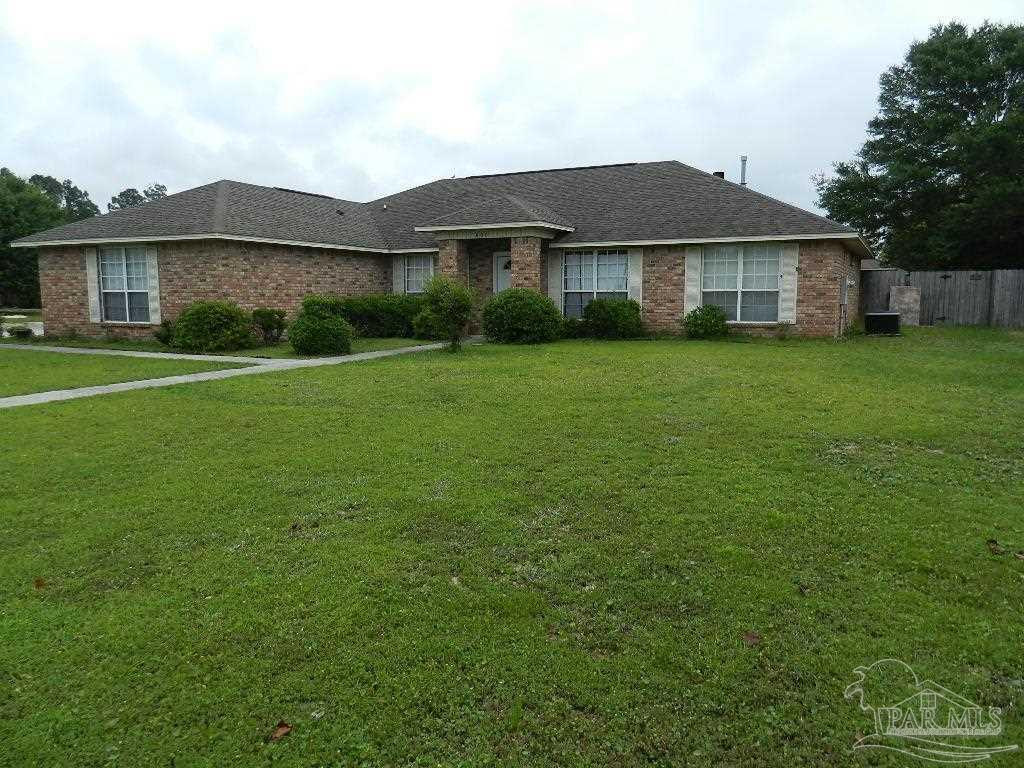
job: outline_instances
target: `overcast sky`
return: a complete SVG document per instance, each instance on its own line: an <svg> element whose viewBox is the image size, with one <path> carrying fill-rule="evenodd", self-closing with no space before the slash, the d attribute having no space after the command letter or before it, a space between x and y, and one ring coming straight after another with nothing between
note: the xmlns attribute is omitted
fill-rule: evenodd
<svg viewBox="0 0 1024 768"><path fill-rule="evenodd" d="M119 189L162 182L173 192L223 178L294 188L363 201L443 177L578 165L674 159L737 179L740 154L748 154L751 186L797 205L814 207L810 175L852 155L864 139L865 124L876 110L878 76L936 23L958 19L974 25L986 19L1019 23L1024 15L1018 2L893 2L721 3L504 3L495 8L485 2L274 3L275 13L262 11L258 2L77 3L66 6L26 0L0 0L0 163L25 176L37 172L74 180L102 207Z"/></svg>

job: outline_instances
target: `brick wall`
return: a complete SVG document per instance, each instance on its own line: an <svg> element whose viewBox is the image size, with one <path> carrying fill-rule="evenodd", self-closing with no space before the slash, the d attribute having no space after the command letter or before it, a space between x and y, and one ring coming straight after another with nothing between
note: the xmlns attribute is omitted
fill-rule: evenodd
<svg viewBox="0 0 1024 768"><path fill-rule="evenodd" d="M647 247L643 249L642 308L642 319L649 330L661 333L680 333L679 321L683 314L683 307L685 288L685 246L674 245Z"/></svg>
<svg viewBox="0 0 1024 768"><path fill-rule="evenodd" d="M196 300L227 299L247 308L268 307L281 309L293 316L304 296L309 293L361 294L391 292L391 257L356 252L215 240L157 243L158 253L161 311L163 318L174 318L188 305ZM149 336L152 330L150 325L99 324L89 323L84 247L43 249L40 253L40 277L45 329L47 334L58 335L74 332L84 335Z"/></svg>
<svg viewBox="0 0 1024 768"><path fill-rule="evenodd" d="M315 292L346 294L390 292L392 257L354 252L225 241L191 241L158 244L162 316L173 319L193 300L228 299L248 309L260 306L279 308L293 315L304 295ZM853 278L855 284L849 289L847 327L858 319L860 262L837 241L801 241L797 296L797 322L794 333L805 336L832 336L839 332L841 279ZM41 248L39 259L44 323L48 334L59 335L73 331L83 335L149 336L152 327L89 323L84 248ZM469 244L453 240L440 242L439 269L459 270L483 302L492 295L493 268L492 255L496 249L512 251L512 284L547 292L546 248L540 238L516 238ZM685 286L685 246L656 246L643 249L643 320L652 331L672 333L679 330ZM774 325L759 330L774 333Z"/></svg>
<svg viewBox="0 0 1024 768"><path fill-rule="evenodd" d="M528 288L543 292L546 281L543 276L545 263L544 254L544 244L542 239L538 237L510 237L511 265L511 287L522 288Z"/></svg>
<svg viewBox="0 0 1024 768"><path fill-rule="evenodd" d="M843 280L854 278L856 285L849 289L847 315L845 326L849 327L858 318L859 294L859 261L839 242L832 240L815 241L801 241L799 247L799 268L797 286L796 321L796 334L803 336L836 336L841 332L840 323L840 298Z"/></svg>

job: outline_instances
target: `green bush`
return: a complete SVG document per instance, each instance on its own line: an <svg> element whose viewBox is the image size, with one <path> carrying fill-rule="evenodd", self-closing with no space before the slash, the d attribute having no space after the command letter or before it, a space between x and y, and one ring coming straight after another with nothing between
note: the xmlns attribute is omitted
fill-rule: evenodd
<svg viewBox="0 0 1024 768"><path fill-rule="evenodd" d="M438 338L446 340L449 344L449 349L454 352L459 350L471 318L474 304L472 291L463 282L443 276L435 276L428 281L423 294L423 309L421 313L428 316L421 321L431 327Z"/></svg>
<svg viewBox="0 0 1024 768"><path fill-rule="evenodd" d="M350 353L354 332L352 326L341 316L326 316L302 312L288 328L288 338L294 350L300 355L340 355Z"/></svg>
<svg viewBox="0 0 1024 768"><path fill-rule="evenodd" d="M279 343L286 326L286 314L283 310L266 308L258 308L252 311L253 325L261 336L265 345L273 345Z"/></svg>
<svg viewBox="0 0 1024 768"><path fill-rule="evenodd" d="M304 297L302 303L300 313L308 317L336 317L341 316L341 309L344 301L344 297L324 294L309 294Z"/></svg>
<svg viewBox="0 0 1024 768"><path fill-rule="evenodd" d="M635 300L595 299L587 304L583 312L583 322L587 336L605 339L622 339L639 337L644 333L640 306Z"/></svg>
<svg viewBox="0 0 1024 768"><path fill-rule="evenodd" d="M252 316L236 304L225 301L201 301L192 304L177 318L174 328L174 347L191 352L211 352L235 350L255 346L256 340L252 330Z"/></svg>
<svg viewBox="0 0 1024 768"><path fill-rule="evenodd" d="M530 289L512 288L501 292L488 301L483 311L483 324L485 333L490 340L505 343L541 343L555 340L562 330L562 318L556 306L550 298Z"/></svg>
<svg viewBox="0 0 1024 768"><path fill-rule="evenodd" d="M580 318L566 317L561 320L561 330L560 337L566 339L572 339L583 338L587 335L586 330L586 326Z"/></svg>
<svg viewBox="0 0 1024 768"><path fill-rule="evenodd" d="M161 344L169 347L174 345L174 334L175 324L173 320L168 319L164 319L153 333L156 340Z"/></svg>
<svg viewBox="0 0 1024 768"><path fill-rule="evenodd" d="M684 316L681 322L684 331L688 338L703 339L721 338L727 336L729 332L729 328L724 310L716 305L703 305L692 310Z"/></svg>
<svg viewBox="0 0 1024 768"><path fill-rule="evenodd" d="M372 294L352 296L342 296L311 294L304 298L301 310L308 315L327 316L340 316L347 320L359 335L371 337L411 337L415 335L414 320L424 307L425 296L402 294Z"/></svg>
<svg viewBox="0 0 1024 768"><path fill-rule="evenodd" d="M413 334L414 338L424 340L431 340L438 339L443 337L443 330L439 328L433 313L424 307L413 319Z"/></svg>

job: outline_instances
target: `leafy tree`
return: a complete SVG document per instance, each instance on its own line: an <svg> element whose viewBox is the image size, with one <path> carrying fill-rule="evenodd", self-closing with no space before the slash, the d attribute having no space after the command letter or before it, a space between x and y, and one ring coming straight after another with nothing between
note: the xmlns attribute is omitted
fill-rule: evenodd
<svg viewBox="0 0 1024 768"><path fill-rule="evenodd" d="M973 31L958 23L935 26L927 40L912 44L902 64L890 68L880 78L879 114L868 123L869 137L853 161L834 164L834 177L815 177L820 206L834 219L857 227L886 260L908 269L933 268L1024 267L1024 26L985 24Z"/></svg>
<svg viewBox="0 0 1024 768"><path fill-rule="evenodd" d="M36 186L25 181L3 167L0 171L0 305L27 307L39 307L40 303L37 257L34 252L9 247L12 240L58 225L64 221L63 212L56 202Z"/></svg>
<svg viewBox="0 0 1024 768"><path fill-rule="evenodd" d="M127 188L111 198L111 202L107 204L108 212L135 207L166 197L167 193L166 186L155 182L140 193L136 188Z"/></svg>
<svg viewBox="0 0 1024 768"><path fill-rule="evenodd" d="M29 183L35 186L41 190L62 209L65 222L71 222L80 220L101 214L98 206L91 200L88 192L80 189L72 183L71 179L66 179L62 182L51 176L36 174L29 178Z"/></svg>

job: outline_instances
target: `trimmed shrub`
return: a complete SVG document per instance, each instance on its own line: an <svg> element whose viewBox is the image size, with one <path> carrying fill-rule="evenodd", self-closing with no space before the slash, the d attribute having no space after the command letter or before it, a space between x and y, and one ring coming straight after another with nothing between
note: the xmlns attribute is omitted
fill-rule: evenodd
<svg viewBox="0 0 1024 768"><path fill-rule="evenodd" d="M192 304L181 313L174 325L174 347L191 352L211 352L235 350L254 346L256 341L251 327L251 315L235 304L227 301L200 301Z"/></svg>
<svg viewBox="0 0 1024 768"><path fill-rule="evenodd" d="M730 333L724 309L716 305L703 305L692 310L684 316L681 322L684 331L688 338L701 339L723 338Z"/></svg>
<svg viewBox="0 0 1024 768"><path fill-rule="evenodd" d="M300 313L308 317L336 317L341 316L341 309L344 298L339 296L322 294L308 294L303 298Z"/></svg>
<svg viewBox="0 0 1024 768"><path fill-rule="evenodd" d="M354 333L352 327L344 318L337 316L324 316L302 312L288 328L288 338L294 350L300 355L338 355L350 353Z"/></svg>
<svg viewBox="0 0 1024 768"><path fill-rule="evenodd" d="M262 338L265 345L273 345L279 343L286 326L286 315L283 310L264 308L258 308L252 311L253 325Z"/></svg>
<svg viewBox="0 0 1024 768"><path fill-rule="evenodd" d="M530 289L512 288L501 292L488 301L483 311L483 323L485 334L490 340L505 343L540 343L554 341L562 330L562 318L553 301L548 297Z"/></svg>
<svg viewBox="0 0 1024 768"><path fill-rule="evenodd" d="M583 322L587 335L604 339L623 339L640 337L644 333L640 305L635 300L595 299L587 304L583 311Z"/></svg>
<svg viewBox="0 0 1024 768"><path fill-rule="evenodd" d="M587 337L586 326L580 318L566 317L561 320L561 330L560 337L566 339L574 339Z"/></svg>
<svg viewBox="0 0 1024 768"><path fill-rule="evenodd" d="M17 325L13 326L6 326L5 329L10 337L20 339L31 339L35 336L32 330L29 326L23 325Z"/></svg>
<svg viewBox="0 0 1024 768"><path fill-rule="evenodd" d="M442 338L443 334L443 330L437 326L436 319L430 310L424 308L417 314L413 320L413 334L414 338L424 340L431 340Z"/></svg>
<svg viewBox="0 0 1024 768"><path fill-rule="evenodd" d="M167 319L163 319L158 328L153 331L153 335L158 342L163 345L168 347L173 346L174 340L174 334L175 324L173 320Z"/></svg>
<svg viewBox="0 0 1024 768"><path fill-rule="evenodd" d="M311 294L304 298L302 308L306 314L321 316L340 316L347 320L359 335L378 337L410 337L415 335L414 320L424 307L425 298L421 295L395 294L373 294L350 296Z"/></svg>
<svg viewBox="0 0 1024 768"><path fill-rule="evenodd" d="M448 341L450 351L455 352L459 350L471 317L474 303L473 295L468 286L461 282L444 276L435 276L427 282L423 295L423 309L416 320L432 328L437 337ZM420 315L426 315L422 320Z"/></svg>

